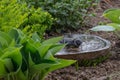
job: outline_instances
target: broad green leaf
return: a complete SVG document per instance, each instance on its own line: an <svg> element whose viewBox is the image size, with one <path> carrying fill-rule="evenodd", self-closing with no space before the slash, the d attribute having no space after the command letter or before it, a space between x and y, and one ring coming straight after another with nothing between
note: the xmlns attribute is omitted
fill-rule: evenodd
<svg viewBox="0 0 120 80"><path fill-rule="evenodd" d="M58 52L63 48L66 46L63 44L59 44L57 45L56 45L50 49L48 51L44 57L46 59L55 60L54 55Z"/></svg>
<svg viewBox="0 0 120 80"><path fill-rule="evenodd" d="M1 59L11 58L11 60L13 61L14 67L15 72L16 71L21 67L22 61L22 56L20 52L20 48L17 48L11 47L4 50L5 53L1 56Z"/></svg>
<svg viewBox="0 0 120 80"><path fill-rule="evenodd" d="M35 47L36 46L28 41L26 45L25 50L26 53L30 53L31 58L33 62L37 64L40 63L41 58L41 54L40 56L38 49Z"/></svg>
<svg viewBox="0 0 120 80"><path fill-rule="evenodd" d="M48 60L47 61L46 59L42 61L42 63L36 65L32 65L30 68L30 71L32 74L39 73L40 77L40 80L44 80L42 79L44 78L46 73L48 72L49 68L54 67L56 65L60 64L60 63L56 61Z"/></svg>
<svg viewBox="0 0 120 80"><path fill-rule="evenodd" d="M51 52L48 52L44 57L44 59L55 60L55 58Z"/></svg>
<svg viewBox="0 0 120 80"><path fill-rule="evenodd" d="M46 55L49 50L53 45L54 44L45 44L41 45L38 49L38 50L42 58Z"/></svg>
<svg viewBox="0 0 120 80"><path fill-rule="evenodd" d="M120 9L109 9L105 11L103 15L105 17L112 21L113 23L117 23L120 24Z"/></svg>
<svg viewBox="0 0 120 80"><path fill-rule="evenodd" d="M13 40L12 39L7 33L3 32L0 31L0 37L4 38L7 42L8 43L9 43Z"/></svg>
<svg viewBox="0 0 120 80"><path fill-rule="evenodd" d="M16 76L16 80L28 80L26 75L21 71L23 70L20 70L16 73L15 78Z"/></svg>
<svg viewBox="0 0 120 80"><path fill-rule="evenodd" d="M12 40L8 47L21 47L21 45L17 44L16 44L15 40Z"/></svg>
<svg viewBox="0 0 120 80"><path fill-rule="evenodd" d="M43 42L41 43L44 44L54 44L59 42L63 37L56 37L54 38L53 38L46 40Z"/></svg>
<svg viewBox="0 0 120 80"><path fill-rule="evenodd" d="M3 49L0 49L0 57L5 53L1 50Z"/></svg>
<svg viewBox="0 0 120 80"><path fill-rule="evenodd" d="M77 61L75 60L70 60L60 59L55 60L58 61L58 64L55 65L48 68L42 75L45 76L50 72L54 71L55 70L69 66Z"/></svg>
<svg viewBox="0 0 120 80"><path fill-rule="evenodd" d="M41 45L41 43L39 42L34 42L34 46L37 48L39 48Z"/></svg>
<svg viewBox="0 0 120 80"><path fill-rule="evenodd" d="M45 63L42 63L30 66L30 71L33 73L39 73L43 70L47 68L49 68L59 64L60 63L58 63L54 61L49 61Z"/></svg>
<svg viewBox="0 0 120 80"><path fill-rule="evenodd" d="M110 23L106 25L111 26L115 28L115 30L120 31L120 24L114 23Z"/></svg>
<svg viewBox="0 0 120 80"><path fill-rule="evenodd" d="M9 44L6 39L4 39L1 35L0 37L0 48L2 49L7 48Z"/></svg>
<svg viewBox="0 0 120 80"><path fill-rule="evenodd" d="M6 58L2 61L4 61L4 66L7 70L9 72L13 72L14 71L14 67L12 66L14 66L12 62L12 59L10 58Z"/></svg>
<svg viewBox="0 0 120 80"><path fill-rule="evenodd" d="M29 66L36 64L34 63L30 54L29 52L28 61Z"/></svg>
<svg viewBox="0 0 120 80"><path fill-rule="evenodd" d="M20 51L21 51L22 57L22 63L21 70L23 71L27 70L28 66L29 54L29 52L26 52L25 45L26 44L24 44Z"/></svg>
<svg viewBox="0 0 120 80"><path fill-rule="evenodd" d="M8 34L10 35L12 39L13 39L17 42L18 42L19 36L17 29L11 29Z"/></svg>
<svg viewBox="0 0 120 80"><path fill-rule="evenodd" d="M23 33L21 30L14 28L10 30L9 33L8 33L11 38L14 39L17 44L21 44L27 41L28 37L24 34Z"/></svg>
<svg viewBox="0 0 120 80"><path fill-rule="evenodd" d="M41 40L37 33L35 33L32 35L32 39L36 42L41 42Z"/></svg>
<svg viewBox="0 0 120 80"><path fill-rule="evenodd" d="M56 63L54 62L52 63L43 63L36 65L31 66L30 69L30 73L34 74L38 73L37 74L39 73L40 77L40 80L44 80L45 76L46 72L47 74L47 69L49 69L49 68L54 66L60 63ZM30 75L33 76L34 78L34 75ZM45 72L45 73L44 74L44 72Z"/></svg>
<svg viewBox="0 0 120 80"><path fill-rule="evenodd" d="M106 25L101 25L94 27L89 30L96 31L114 31L116 29L114 27Z"/></svg>
<svg viewBox="0 0 120 80"><path fill-rule="evenodd" d="M49 68L48 72L49 71L53 71L57 69L58 69L69 66L77 61L75 60L70 60L60 59L55 60L59 62L59 64L58 64L53 67Z"/></svg>
<svg viewBox="0 0 120 80"><path fill-rule="evenodd" d="M49 52L53 53L51 54L54 55L66 46L63 44L59 44L59 45L50 49Z"/></svg>
<svg viewBox="0 0 120 80"><path fill-rule="evenodd" d="M27 52L35 53L37 49L36 48L34 44L32 42L28 41L27 41L25 46L24 44L26 51Z"/></svg>
<svg viewBox="0 0 120 80"><path fill-rule="evenodd" d="M8 33L12 38L16 40L19 36L17 29L13 28L15 29L11 29Z"/></svg>
<svg viewBox="0 0 120 80"><path fill-rule="evenodd" d="M6 75L7 73L7 72L4 65L4 62L1 58L0 61L0 77L2 77Z"/></svg>

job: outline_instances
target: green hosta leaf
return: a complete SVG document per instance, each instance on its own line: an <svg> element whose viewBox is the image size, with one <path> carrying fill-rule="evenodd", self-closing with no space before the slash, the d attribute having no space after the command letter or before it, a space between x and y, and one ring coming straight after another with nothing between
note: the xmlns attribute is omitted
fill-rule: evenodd
<svg viewBox="0 0 120 80"><path fill-rule="evenodd" d="M15 40L12 40L8 47L21 47L21 45L18 46L18 44L16 44Z"/></svg>
<svg viewBox="0 0 120 80"><path fill-rule="evenodd" d="M21 50L22 58L22 66L21 67L22 71L25 71L27 69L28 65L29 56L29 52L26 52L25 45L21 48L20 52Z"/></svg>
<svg viewBox="0 0 120 80"><path fill-rule="evenodd" d="M30 66L30 68L31 72L38 73L39 73L43 70L50 67L54 66L59 63L57 63L57 62L49 60L47 60L47 62L42 61L42 63Z"/></svg>
<svg viewBox="0 0 120 80"><path fill-rule="evenodd" d="M64 60L64 59L56 59L55 62L52 62L51 61L46 63L43 63L38 65L34 65L31 67L31 72L34 72L34 73L37 72L37 73L40 73L40 75L41 77L40 77L40 80L43 80L45 77L50 72L70 65L76 62L75 60ZM34 71L35 71L35 72ZM42 73L42 74L41 74Z"/></svg>
<svg viewBox="0 0 120 80"><path fill-rule="evenodd" d="M17 29L11 29L8 34L12 37L10 38L13 38L17 43L18 41L19 35Z"/></svg>
<svg viewBox="0 0 120 80"><path fill-rule="evenodd" d="M0 51L0 57L4 54L1 48Z"/></svg>
<svg viewBox="0 0 120 80"><path fill-rule="evenodd" d="M17 71L19 67L20 69L22 62L22 56L20 52L20 48L16 48L12 47L10 48L8 48L3 51L5 52L1 57L1 59L5 59L10 58L12 61L14 65L14 70Z"/></svg>
<svg viewBox="0 0 120 80"><path fill-rule="evenodd" d="M24 34L23 33L21 30L14 28L10 30L9 33L8 33L11 38L15 40L16 44L21 44L27 41L27 36Z"/></svg>
<svg viewBox="0 0 120 80"><path fill-rule="evenodd" d="M40 80L44 80L43 79L47 73L49 68L51 67L55 67L53 66L60 64L58 62L52 61L48 61L45 63L43 63L35 65L30 66L30 73L34 74L38 73L37 74L39 73L40 77ZM34 77L34 75L30 75L33 77Z"/></svg>
<svg viewBox="0 0 120 80"><path fill-rule="evenodd" d="M0 48L3 49L7 47L8 47L9 44L6 39L4 39L1 35L0 38Z"/></svg>
<svg viewBox="0 0 120 80"><path fill-rule="evenodd" d="M30 53L31 59L32 57L33 62L37 64L40 63L41 56L40 55L38 49L33 45L35 44L31 43L28 41L26 44L25 52L28 53Z"/></svg>
<svg viewBox="0 0 120 80"><path fill-rule="evenodd" d="M13 72L14 71L14 67L12 66L14 66L12 62L12 59L10 58L6 58L2 61L4 61L4 66L7 70L9 72Z"/></svg>
<svg viewBox="0 0 120 80"><path fill-rule="evenodd" d="M90 30L95 31L114 31L116 29L114 27L106 25L99 25L101 26L97 26L90 29Z"/></svg>
<svg viewBox="0 0 120 80"><path fill-rule="evenodd" d="M12 40L12 39L9 35L5 33L0 31L0 37L4 38L7 42L9 44Z"/></svg>
<svg viewBox="0 0 120 80"><path fill-rule="evenodd" d="M38 50L39 50L39 52L42 58L53 60L56 59L52 56L55 54L63 48L66 46L62 44L54 44L56 45L50 44L44 44L46 45L41 45Z"/></svg>
<svg viewBox="0 0 120 80"><path fill-rule="evenodd" d="M32 39L36 42L37 41L38 42L42 41L41 40L37 33L35 33L32 35Z"/></svg>
<svg viewBox="0 0 120 80"><path fill-rule="evenodd" d="M49 52L51 52L52 55L54 55L66 46L64 44L61 44L57 45L57 46L50 49Z"/></svg>
<svg viewBox="0 0 120 80"><path fill-rule="evenodd" d="M55 60L55 59L52 53L50 52L48 52L44 57L44 59Z"/></svg>
<svg viewBox="0 0 120 80"><path fill-rule="evenodd" d="M54 44L45 44L41 45L38 49L40 54L42 58L46 55L49 50L53 45Z"/></svg>
<svg viewBox="0 0 120 80"><path fill-rule="evenodd" d="M26 75L23 73L21 69L16 73L15 78L16 76L16 80L28 80Z"/></svg>
<svg viewBox="0 0 120 80"><path fill-rule="evenodd" d="M70 65L76 62L76 60L70 60L60 59L55 60L59 62L59 64L58 64L53 67L49 68L48 72L49 71L52 71L58 69L69 66Z"/></svg>
<svg viewBox="0 0 120 80"><path fill-rule="evenodd" d="M28 42L27 40L26 45L24 45L27 53L28 52L35 53L37 49L36 48L34 44L35 43L33 43L29 41Z"/></svg>
<svg viewBox="0 0 120 80"><path fill-rule="evenodd" d="M41 43L39 42L34 42L34 46L38 49L41 45Z"/></svg>
<svg viewBox="0 0 120 80"><path fill-rule="evenodd" d="M31 66L35 64L32 59L32 57L29 52L28 56L29 54L28 58L28 62L29 66Z"/></svg>
<svg viewBox="0 0 120 80"><path fill-rule="evenodd" d="M54 38L53 38L46 40L43 42L41 43L44 44L54 44L60 41L63 37L56 37Z"/></svg>
<svg viewBox="0 0 120 80"><path fill-rule="evenodd" d="M0 61L0 77L2 77L6 75L7 73L7 72L4 65L4 62L1 58Z"/></svg>
<svg viewBox="0 0 120 80"><path fill-rule="evenodd" d="M114 23L110 23L106 25L111 26L115 28L115 30L120 31L120 24Z"/></svg>
<svg viewBox="0 0 120 80"><path fill-rule="evenodd" d="M76 62L75 60L68 60L60 59L55 60L59 63L50 67L45 71L44 71L43 75L46 76L48 73L58 69L66 67Z"/></svg>
<svg viewBox="0 0 120 80"><path fill-rule="evenodd" d="M109 9L105 11L103 15L104 16L110 20L114 23L116 23L120 24L120 9Z"/></svg>

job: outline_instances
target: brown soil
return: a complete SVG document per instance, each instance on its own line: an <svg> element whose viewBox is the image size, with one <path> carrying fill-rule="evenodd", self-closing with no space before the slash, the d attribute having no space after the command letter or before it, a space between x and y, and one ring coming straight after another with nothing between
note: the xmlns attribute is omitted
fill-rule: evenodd
<svg viewBox="0 0 120 80"><path fill-rule="evenodd" d="M78 68L80 69L76 70L75 66L71 66L58 70L55 71L49 74L46 78L46 80L120 80L120 40L111 32L108 33L104 32L91 32L91 34L98 35L102 37L111 41L112 45L111 54L112 54L109 59L108 59L102 63L101 63L98 65L94 67L80 67ZM120 0L111 0L111 3L106 3L103 1L101 2L97 8L97 10L95 10L97 16L93 18L92 19L90 22L92 25L93 26L97 25L98 24L100 23L98 22L108 22L108 20L107 20L102 17L101 16L104 10L108 9L109 8L120 8ZM80 31L82 30L78 30L78 33L82 32Z"/></svg>

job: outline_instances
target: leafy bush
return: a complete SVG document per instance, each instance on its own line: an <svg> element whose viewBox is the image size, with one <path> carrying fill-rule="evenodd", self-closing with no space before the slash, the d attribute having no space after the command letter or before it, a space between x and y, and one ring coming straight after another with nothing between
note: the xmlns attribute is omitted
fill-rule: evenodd
<svg viewBox="0 0 120 80"><path fill-rule="evenodd" d="M16 27L17 28L27 19L28 13L24 13L22 12L27 10L26 4L23 4L21 5L16 2L16 0L0 0L0 30L5 31L9 31L11 28Z"/></svg>
<svg viewBox="0 0 120 80"><path fill-rule="evenodd" d="M53 19L51 15L47 12L42 12L44 11L40 8L36 9L32 7L29 11L29 14L27 18L29 18L25 20L23 24L20 25L20 28L24 30L23 31L26 33L27 32L29 34L36 32L37 32L40 37L42 38L46 30L50 30L51 28L52 22L53 24Z"/></svg>
<svg viewBox="0 0 120 80"><path fill-rule="evenodd" d="M48 73L57 69L62 68L71 64L75 62L74 60L70 60L58 59L53 56L58 51L66 45L56 43L62 38L60 37L54 38L47 40L46 40L43 42L41 42L39 37L35 32L32 36L32 38L27 37L27 36L20 31L21 30L12 29L8 34L0 31L0 79L7 80L43 80Z"/></svg>
<svg viewBox="0 0 120 80"><path fill-rule="evenodd" d="M49 12L55 19L56 17L56 21L55 21L53 26L55 26L52 28L57 29L69 29L67 28L72 29L77 29L87 24L86 22L89 21L85 18L88 17L89 17L91 13L88 12L91 6L93 6L93 3L97 0L25 0L28 4L29 5L34 5L35 7L36 8L41 7L45 10Z"/></svg>
<svg viewBox="0 0 120 80"><path fill-rule="evenodd" d="M52 16L48 13L39 8L37 9L36 9L32 7L30 7L28 8L25 2L23 3L21 3L16 0L1 0L0 3L0 30L4 31L8 31L12 28L15 27L20 29L29 35L31 35L31 33L37 32L39 35L40 36L42 37L44 33L47 29L50 29L52 24L53 20Z"/></svg>
<svg viewBox="0 0 120 80"><path fill-rule="evenodd" d="M109 23L105 25L100 25L92 28L91 30L96 31L114 31L118 36L120 39L120 35L118 33L120 30L120 9L110 9L106 10L103 14L103 16L107 18L113 22L111 23Z"/></svg>

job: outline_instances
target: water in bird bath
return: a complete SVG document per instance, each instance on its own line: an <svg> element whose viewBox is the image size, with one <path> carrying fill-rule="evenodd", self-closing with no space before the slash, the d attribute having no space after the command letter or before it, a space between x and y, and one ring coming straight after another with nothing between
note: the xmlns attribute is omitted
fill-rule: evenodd
<svg viewBox="0 0 120 80"><path fill-rule="evenodd" d="M84 35L78 38L80 38L82 42L82 44L78 47L80 48L78 48L80 52L89 52L90 51L99 49L104 47L105 46L105 42L104 44L103 40L99 39L98 37L94 37L89 35Z"/></svg>
<svg viewBox="0 0 120 80"><path fill-rule="evenodd" d="M106 40L101 38L101 37L96 36L92 35L86 35L82 34L84 35L76 34L68 34L70 35L65 35L63 40L65 41L61 42L61 43L65 43L69 45L56 54L57 55L62 55L71 54L75 54L78 53L76 54L80 53L78 54L82 53L95 51L100 50L106 47L107 43L106 45ZM77 47L68 47L74 45L74 43L76 43ZM75 42L74 39L75 40L79 41L79 42ZM69 40L68 42L66 41L65 40ZM80 42L81 41L81 44Z"/></svg>

